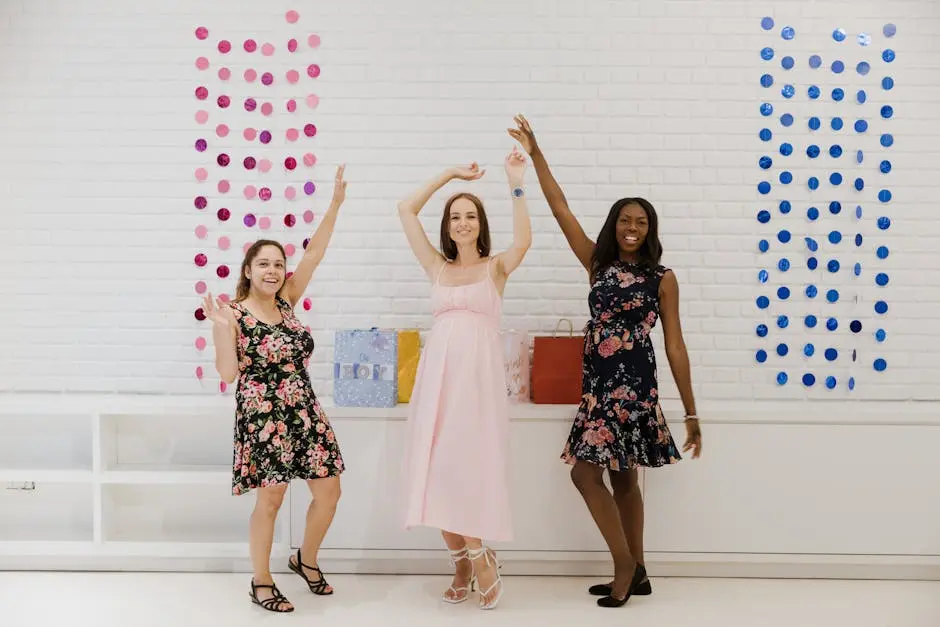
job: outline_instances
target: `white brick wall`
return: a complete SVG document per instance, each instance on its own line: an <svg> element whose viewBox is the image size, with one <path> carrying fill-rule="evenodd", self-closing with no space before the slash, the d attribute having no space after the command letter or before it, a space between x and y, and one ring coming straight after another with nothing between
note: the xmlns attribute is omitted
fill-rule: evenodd
<svg viewBox="0 0 940 627"><path fill-rule="evenodd" d="M417 184L445 166L477 159L490 173L473 187L487 200L496 246L509 244L511 224L501 160L512 144L504 131L517 111L527 114L574 210L593 235L616 197L645 195L660 211L666 262L680 277L683 319L699 402L764 398L844 398L849 374L859 379L854 397L870 399L938 399L940 223L936 216L938 140L940 6L933 0L775 3L696 1L509 0L462 3L421 0L298 3L203 0L191 6L177 0L149 4L95 0L10 0L0 5L0 162L2 301L0 388L7 391L99 391L196 393L218 389L210 349L200 354L192 343L210 328L194 319L196 280L206 280L213 292L233 292L234 282L214 277L217 263L238 267L243 242L259 233L240 224L249 205L275 223L265 234L299 246L311 225L284 228L284 186L311 178L322 187L309 202L301 191L289 210L324 209L335 163L347 162L348 194L329 253L310 286L313 310L301 315L313 328L319 346L313 371L319 393L328 397L332 330L351 326L428 326L428 286L400 231L394 203ZM786 225L796 236L786 251L795 268L782 278L773 270L768 286L786 278L795 295L769 311L826 316L826 303L805 300L802 236L808 227L823 242L829 229L846 232L837 252L844 269L834 277L818 270L821 293L833 285L862 298L864 330L856 339L847 330L850 312L838 309L839 332L806 331L797 317L786 332L761 341L753 330L767 316L756 308L759 268L774 269L779 254L759 255L756 242ZM585 321L587 282L552 219L531 170L527 175L535 235L532 250L506 291L504 327L547 333L561 316ZM858 146L867 150L864 165L844 164L843 213L835 219L826 211L832 162L826 151L838 136L848 161ZM821 380L811 391L801 387L802 345L811 336L818 347L811 364ZM883 323L889 339L876 346L871 301L883 293L891 308ZM221 172L211 161L222 149L234 158L226 174L233 187L225 202L214 189ZM812 111L823 119L842 114L847 127L837 135L826 126L812 139L805 123ZM877 189L890 188L895 198L882 212L894 221L887 233L874 228ZM773 191L766 200L756 192L761 154L773 155ZM897 23L896 60L888 67L880 59L885 22ZM274 201L246 203L242 185L270 180ZM309 148L320 161L288 176L280 165L287 153L299 157ZM863 199L865 244L858 254L853 245L855 197ZM317 138L289 144L283 133L310 120L319 127ZM278 77L271 88L245 84L241 73L249 65ZM240 44L248 37L277 44L275 56L247 55ZM276 104L271 118L243 111L242 100L251 95ZM226 87L215 76L224 59L213 46L222 37L234 44L224 63L234 74ZM273 131L269 146L244 142L240 131L248 125ZM246 174L240 162L245 155L272 159L272 172ZM442 200L436 197L422 216L434 239ZM784 161L797 178L787 192L775 181ZM850 127L859 111L872 125L860 140ZM667 396L676 397L663 351L659 365ZM802 217L812 198L824 215L815 226ZM825 365L821 351L829 345L844 349L835 365ZM827 65L837 54L847 62L847 72L835 77ZM308 62L320 63L323 75L311 82L302 71ZM791 375L783 389L773 383L778 361ZM805 96L810 81L820 85L824 95L811 105ZM798 93L787 105L779 92L785 81L795 84ZM886 288L873 287L874 272L883 268L892 280ZM873 71L863 79L853 69L866 53ZM834 104L828 94L836 84L846 87L846 101ZM761 207L772 208L773 222L761 226L754 217ZM776 108L770 119L759 116L758 105L769 97ZM824 67L811 72L805 61L810 53L822 54ZM889 151L876 145L884 128L897 140ZM202 192L211 200L206 212L195 211L192 199ZM868 185L860 196L849 190L858 170ZM320 34L323 46L312 52L304 45L308 33ZM895 106L895 117L882 121L876 111L884 102ZM838 45L829 35L836 26L846 28L850 39ZM282 105L290 96L299 98L298 114L289 117ZM854 104L854 93L864 83L870 98L865 106ZM811 164L804 149L815 140L824 150ZM795 204L785 219L774 207L785 196ZM887 359L889 370L874 374L870 364L877 355ZM829 392L820 382L829 373L839 376L839 388ZM894 170L881 176L876 165L889 152ZM213 104L222 91L234 101L224 113ZM854 43L859 30L874 35L869 49ZM783 337L792 351L782 360L772 351ZM291 67L302 70L298 87L282 78ZM823 181L811 197L804 181L814 173ZM784 109L798 118L788 130L777 121ZM775 76L774 88L762 89L758 79L767 70ZM294 60L284 50L291 35L301 42ZM201 104L212 116L204 127L193 120ZM760 19L773 10L775 30L761 31ZM787 161L776 150L784 139L796 148ZM763 345L772 355L758 368L753 354ZM778 36L785 23L797 27L793 42ZM233 210L228 224L214 219L220 205ZM319 109L305 109L303 96L318 93ZM789 74L779 67L784 53L797 59ZM214 136L219 121L233 128L226 140ZM889 93L877 86L887 73L897 82ZM210 90L206 104L193 98L200 83ZM891 257L878 262L874 248L889 245ZM290 7L302 14L296 26L283 18ZM201 54L212 62L206 73L193 66ZM757 134L766 124L775 134L766 145ZM210 170L206 184L193 179L200 165ZM854 345L860 357L854 370L845 357ZM198 136L210 141L205 154L192 148ZM208 41L194 38L197 25L211 29ZM776 49L773 62L759 58L764 45ZM856 281L849 270L857 258L865 271ZM205 269L192 263L198 251L210 257ZM226 253L215 245L222 234L233 240ZM210 229L205 241L193 235L199 223ZM200 364L208 373L201 385L192 374Z"/></svg>

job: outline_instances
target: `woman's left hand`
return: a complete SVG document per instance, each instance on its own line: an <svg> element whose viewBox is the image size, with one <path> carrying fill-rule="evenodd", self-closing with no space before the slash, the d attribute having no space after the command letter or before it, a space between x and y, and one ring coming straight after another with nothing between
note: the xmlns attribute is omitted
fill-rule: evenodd
<svg viewBox="0 0 940 627"><path fill-rule="evenodd" d="M505 159L505 169L510 182L515 183L521 183L523 180L523 176L527 165L527 161L525 155L519 151L515 146L512 151Z"/></svg>
<svg viewBox="0 0 940 627"><path fill-rule="evenodd" d="M683 452L693 451L692 458L695 459L699 458L701 454L702 438L698 418L685 420L687 434L687 438L683 448Z"/></svg>

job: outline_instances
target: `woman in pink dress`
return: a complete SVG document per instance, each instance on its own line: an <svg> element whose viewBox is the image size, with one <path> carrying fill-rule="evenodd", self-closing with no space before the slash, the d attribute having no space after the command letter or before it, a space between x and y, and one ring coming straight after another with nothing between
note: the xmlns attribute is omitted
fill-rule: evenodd
<svg viewBox="0 0 940 627"><path fill-rule="evenodd" d="M442 599L453 604L465 601L478 581L481 607L489 610L497 605L503 589L494 553L484 541L507 541L513 539L507 474L509 434L508 405L502 344L499 335L502 293L509 275L520 265L531 243L531 227L522 183L527 159L514 148L505 161L513 210L513 242L506 251L490 256L490 230L481 200L468 192L455 193L445 204L440 229L440 252L430 243L417 214L435 192L453 179L472 181L481 178L484 173L475 162L466 168L449 168L399 204L399 214L410 246L432 284L431 300L434 320L423 349L410 404L404 469L405 489L405 528L424 526L440 529L457 573Z"/></svg>

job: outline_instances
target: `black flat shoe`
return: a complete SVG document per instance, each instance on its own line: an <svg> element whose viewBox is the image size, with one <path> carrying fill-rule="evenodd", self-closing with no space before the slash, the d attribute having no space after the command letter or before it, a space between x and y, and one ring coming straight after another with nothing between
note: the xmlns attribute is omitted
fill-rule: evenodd
<svg viewBox="0 0 940 627"><path fill-rule="evenodd" d="M590 595L599 596L609 596L612 591L612 587L608 584L597 584L591 586L588 591ZM644 596L652 594L651 582L647 579L639 584L635 590L633 590L632 595L639 596Z"/></svg>
<svg viewBox="0 0 940 627"><path fill-rule="evenodd" d="M597 600L597 605L601 607L621 607L626 603L634 592L640 585L643 580L647 578L646 568L642 565L638 563L635 568L629 589L623 599L618 599L610 595L605 596Z"/></svg>

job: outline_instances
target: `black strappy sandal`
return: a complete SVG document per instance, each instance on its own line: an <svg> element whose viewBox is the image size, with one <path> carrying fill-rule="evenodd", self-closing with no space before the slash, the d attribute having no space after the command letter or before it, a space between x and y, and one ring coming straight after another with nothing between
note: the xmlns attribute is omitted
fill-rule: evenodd
<svg viewBox="0 0 940 627"><path fill-rule="evenodd" d="M319 567L307 565L302 562L301 552L298 548L296 555L296 565L292 560L288 559L288 565L290 569L304 579L312 593L323 596L334 594L332 589L327 591L329 585ZM319 573L319 578L314 581L307 577L303 570L305 568L310 569Z"/></svg>
<svg viewBox="0 0 940 627"><path fill-rule="evenodd" d="M280 613L288 613L294 611L294 607L284 607L283 603L289 603L288 599L284 596L274 584L257 585L252 577L250 595L252 602L269 611ZM257 589L270 588L273 596L270 598L259 600L257 593Z"/></svg>

